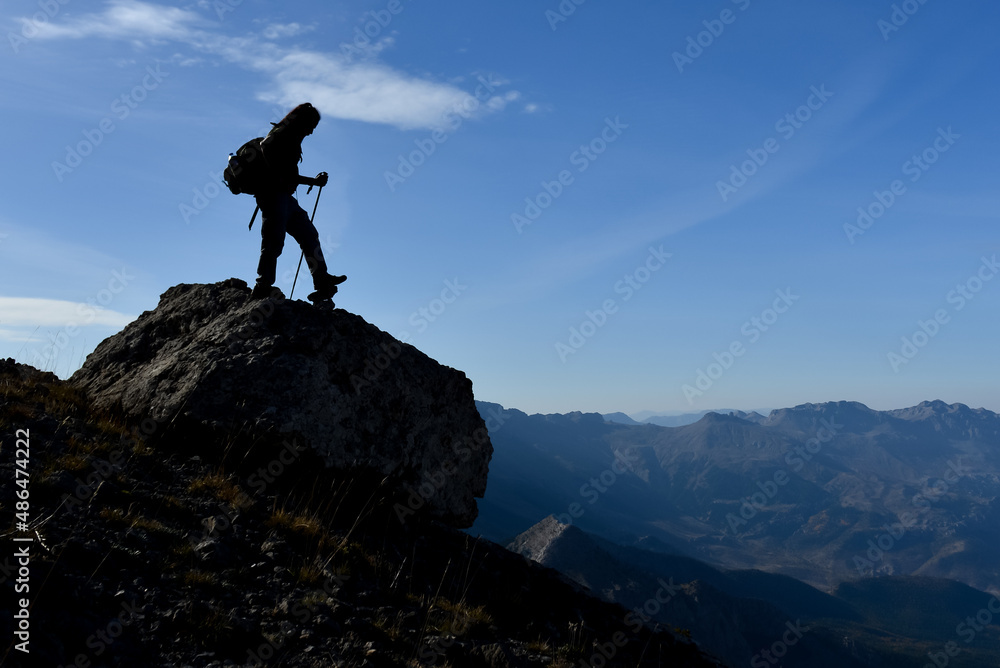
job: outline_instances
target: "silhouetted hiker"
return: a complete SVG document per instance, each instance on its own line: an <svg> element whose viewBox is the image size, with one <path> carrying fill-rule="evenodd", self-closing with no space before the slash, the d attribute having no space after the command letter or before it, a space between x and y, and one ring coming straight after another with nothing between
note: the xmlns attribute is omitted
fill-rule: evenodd
<svg viewBox="0 0 1000 668"><path fill-rule="evenodd" d="M305 103L296 107L274 126L261 143L269 174L267 182L259 188L255 197L262 215L261 233L262 237L261 254L252 298L270 297L275 279L277 259L283 250L286 232L294 238L301 248L313 279L315 290L308 298L313 301L329 299L336 293L336 286L345 281L347 276L330 276L322 251L317 230L305 210L300 207L294 195L298 185L326 186L328 176L324 171L313 178L299 176L298 165L302 158L301 141L314 131L320 120L320 114L311 104Z"/></svg>

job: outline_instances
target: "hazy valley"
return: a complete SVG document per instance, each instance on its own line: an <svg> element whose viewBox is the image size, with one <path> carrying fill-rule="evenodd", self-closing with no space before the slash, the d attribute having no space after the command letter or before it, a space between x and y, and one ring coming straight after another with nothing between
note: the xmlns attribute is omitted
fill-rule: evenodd
<svg viewBox="0 0 1000 668"><path fill-rule="evenodd" d="M694 636L735 665L752 659L771 666L763 654L788 620L809 620L814 633L784 660L786 665L905 665L942 656L954 665L987 666L1000 652L995 615L1000 609L996 596L1000 558L1000 415L935 401L883 413L852 402L805 405L760 414L711 413L677 428L638 423L620 414L531 415L480 401L479 410L490 422L495 451L487 492L472 530L555 568L605 598L669 624L687 622ZM939 654L946 644L961 655Z"/></svg>

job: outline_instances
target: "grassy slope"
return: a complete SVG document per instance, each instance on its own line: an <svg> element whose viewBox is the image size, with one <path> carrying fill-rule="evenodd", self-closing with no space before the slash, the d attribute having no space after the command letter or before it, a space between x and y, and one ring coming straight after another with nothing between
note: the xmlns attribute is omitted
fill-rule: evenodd
<svg viewBox="0 0 1000 668"><path fill-rule="evenodd" d="M694 646L670 632L628 628L621 609L584 595L552 572L488 542L412 516L401 523L391 508L395 501L377 480L330 476L308 452L288 454L278 442L202 442L196 434L174 435L164 426L142 439L138 425L92 411L84 396L51 375L0 360L0 532L14 534L14 432L28 427L31 434L31 515L34 538L31 574L33 664L4 644L0 656L2 665L60 665L85 660L95 665L256 665L259 656L270 666L535 665L567 667L609 651L622 666L712 666ZM14 598L13 579L0 572L3 611ZM0 638L11 639L13 618L0 611ZM10 571L11 564L5 548L0 569Z"/></svg>

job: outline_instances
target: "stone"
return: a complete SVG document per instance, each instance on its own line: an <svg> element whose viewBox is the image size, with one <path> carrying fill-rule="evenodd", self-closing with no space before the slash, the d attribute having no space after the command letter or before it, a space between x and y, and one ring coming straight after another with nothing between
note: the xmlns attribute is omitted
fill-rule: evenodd
<svg viewBox="0 0 1000 668"><path fill-rule="evenodd" d="M86 392L96 408L120 412L142 425L143 434L183 426L219 443L235 429L280 437L285 449L274 454L281 461L289 461L305 446L317 452L330 469L342 472L363 469L387 476L400 488L406 511L429 512L432 516L460 528L469 527L477 516L476 498L483 497L493 448L474 401L471 381L462 372L443 365L343 309L324 309L278 297L249 301L250 289L242 280L232 279L214 284L180 284L164 292L155 310L146 312L122 331L101 343L70 380Z"/></svg>

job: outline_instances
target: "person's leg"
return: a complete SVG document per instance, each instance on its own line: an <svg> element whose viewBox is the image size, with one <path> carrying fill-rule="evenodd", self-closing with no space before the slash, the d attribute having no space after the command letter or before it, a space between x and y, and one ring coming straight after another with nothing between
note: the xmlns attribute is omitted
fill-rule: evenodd
<svg viewBox="0 0 1000 668"><path fill-rule="evenodd" d="M292 197L287 225L287 231L295 240L299 244L310 272L312 274L327 272L327 267L321 247L318 233L306 211Z"/></svg>
<svg viewBox="0 0 1000 668"><path fill-rule="evenodd" d="M272 287L276 279L276 268L277 260L283 249L285 236L290 209L289 205L290 196L274 195L262 195L257 197L257 201L260 207L262 219L261 226L261 253L257 270L257 285L262 289Z"/></svg>
<svg viewBox="0 0 1000 668"><path fill-rule="evenodd" d="M314 286L321 299L331 297L336 291L335 286L347 279L345 276L332 276L328 273L328 269L320 242L318 232L306 212L293 200L294 205L292 212L288 218L287 231L299 244L310 272L313 278Z"/></svg>

